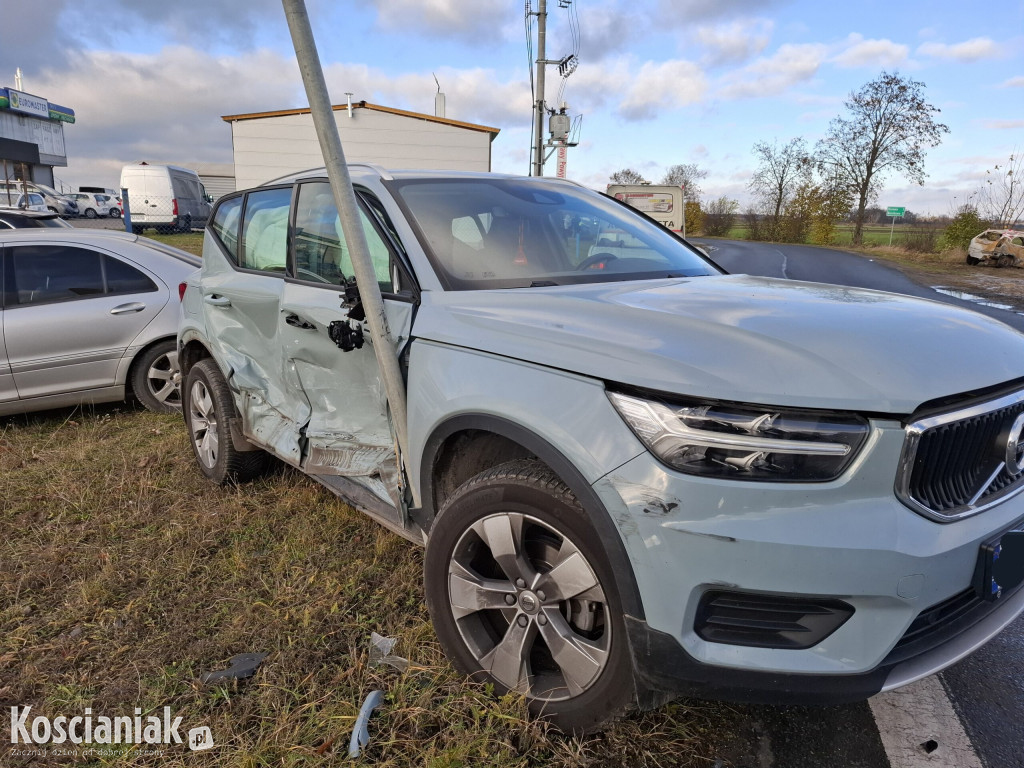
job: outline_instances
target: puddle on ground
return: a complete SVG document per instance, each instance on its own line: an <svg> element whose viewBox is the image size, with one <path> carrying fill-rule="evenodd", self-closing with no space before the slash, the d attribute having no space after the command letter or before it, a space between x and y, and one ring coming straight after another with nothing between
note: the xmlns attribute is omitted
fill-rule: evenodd
<svg viewBox="0 0 1024 768"><path fill-rule="evenodd" d="M955 289L933 286L933 290L940 293L984 306L1013 312L1024 316L1024 312L1018 311L1013 305L1003 304L991 301L979 296Z"/></svg>

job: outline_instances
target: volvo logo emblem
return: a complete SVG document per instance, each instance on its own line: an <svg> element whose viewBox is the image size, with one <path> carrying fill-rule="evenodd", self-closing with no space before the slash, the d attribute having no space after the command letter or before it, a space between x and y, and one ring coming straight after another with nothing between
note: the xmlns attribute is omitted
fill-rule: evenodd
<svg viewBox="0 0 1024 768"><path fill-rule="evenodd" d="M519 601L522 610L528 613L534 613L538 608L538 601L535 595L530 592L524 592L520 594Z"/></svg>
<svg viewBox="0 0 1024 768"><path fill-rule="evenodd" d="M1013 474L1018 474L1024 471L1024 413L1017 416L1010 429L1007 440L1004 459L1007 469Z"/></svg>

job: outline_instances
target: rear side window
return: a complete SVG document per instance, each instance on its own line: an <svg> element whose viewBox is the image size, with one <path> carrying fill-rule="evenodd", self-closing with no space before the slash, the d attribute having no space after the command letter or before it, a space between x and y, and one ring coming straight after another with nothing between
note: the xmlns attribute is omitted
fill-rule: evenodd
<svg viewBox="0 0 1024 768"><path fill-rule="evenodd" d="M239 218L243 199L242 195L221 201L211 226L215 235L233 259L237 259L237 249L239 234Z"/></svg>
<svg viewBox="0 0 1024 768"><path fill-rule="evenodd" d="M109 256L104 256L104 262L107 293L112 294L139 293L151 292L158 290L154 282L145 274L131 265Z"/></svg>
<svg viewBox="0 0 1024 768"><path fill-rule="evenodd" d="M249 192L246 201L242 229L241 246L238 252L238 265L243 268L263 271L282 272L286 269L288 222L291 198L291 187Z"/></svg>

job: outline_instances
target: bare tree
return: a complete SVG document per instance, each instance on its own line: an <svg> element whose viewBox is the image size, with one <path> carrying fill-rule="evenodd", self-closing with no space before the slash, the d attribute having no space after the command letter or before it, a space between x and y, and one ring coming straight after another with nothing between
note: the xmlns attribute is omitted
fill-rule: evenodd
<svg viewBox="0 0 1024 768"><path fill-rule="evenodd" d="M839 175L850 189L857 203L853 244L861 244L865 212L869 202L876 197L885 175L890 172L899 172L911 182L923 185L925 148L941 144L942 135L950 131L946 125L935 122L932 115L941 111L924 100L924 83L900 77L898 73L884 72L852 94L844 104L848 116L832 119L828 134L818 145L817 153L822 164Z"/></svg>
<svg viewBox="0 0 1024 768"><path fill-rule="evenodd" d="M616 172L611 175L610 180L612 184L633 185L642 185L651 184L640 173L633 169L629 168L625 168Z"/></svg>
<svg viewBox="0 0 1024 768"><path fill-rule="evenodd" d="M705 210L704 223L704 231L707 236L726 236L732 228L736 213L739 209L739 202L723 195L709 202Z"/></svg>
<svg viewBox="0 0 1024 768"><path fill-rule="evenodd" d="M771 143L761 142L755 143L753 151L759 162L759 166L748 186L758 200L762 209L769 219L769 238L776 239L778 227L786 205L801 182L806 181L813 169L813 162L808 152L803 138L797 137L780 146L776 140Z"/></svg>
<svg viewBox="0 0 1024 768"><path fill-rule="evenodd" d="M685 197L689 200L698 201L702 198L703 191L698 182L708 177L708 171L700 168L697 164L691 163L673 165L667 170L661 183L662 185L680 186L684 188Z"/></svg>
<svg viewBox="0 0 1024 768"><path fill-rule="evenodd" d="M1024 156L1015 152L1009 156L1009 161L1002 165L998 164L986 172L986 180L980 192L980 202L984 215L997 226L1011 229L1024 212Z"/></svg>

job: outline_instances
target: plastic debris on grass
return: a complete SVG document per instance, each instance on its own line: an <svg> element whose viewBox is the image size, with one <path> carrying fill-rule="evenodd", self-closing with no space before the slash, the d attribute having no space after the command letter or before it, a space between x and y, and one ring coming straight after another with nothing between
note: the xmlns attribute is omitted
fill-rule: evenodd
<svg viewBox="0 0 1024 768"><path fill-rule="evenodd" d="M369 654L370 666L389 665L401 672L408 671L410 664L409 660L391 653L397 643L397 638L385 637L375 632L371 632L371 638Z"/></svg>
<svg viewBox="0 0 1024 768"><path fill-rule="evenodd" d="M362 749L368 745L370 740L368 729L368 722L373 710L379 706L383 698L383 692L379 690L374 690L367 695L363 702L358 716L355 722L349 746L349 758L358 758Z"/></svg>
<svg viewBox="0 0 1024 768"><path fill-rule="evenodd" d="M230 666L223 670L204 673L200 678L203 683L217 682L224 680L239 680L251 677L262 662L270 654L266 653L243 653L230 658Z"/></svg>

